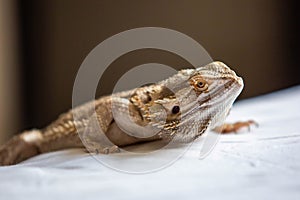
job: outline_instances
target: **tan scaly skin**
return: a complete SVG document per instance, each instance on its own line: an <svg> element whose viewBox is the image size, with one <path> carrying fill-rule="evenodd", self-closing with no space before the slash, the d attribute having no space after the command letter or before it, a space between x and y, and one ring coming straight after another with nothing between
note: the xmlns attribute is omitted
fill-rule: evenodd
<svg viewBox="0 0 300 200"><path fill-rule="evenodd" d="M110 153L119 151L119 147L122 147L138 143L159 140L171 141L171 139L182 142L189 142L194 140L200 136L209 128L217 131L223 133L235 132L242 127L248 127L256 122L251 120L234 124L222 124L228 113L234 101L240 93L243 87L243 80L238 76L222 62L214 62L205 66L194 69L188 69L180 71L175 75L159 83L103 97L91 102L87 103L59 116L59 118L44 129L27 131L15 136L0 148L0 165L10 165L15 164L38 154L68 148L81 147L85 146L90 152L101 153Z"/></svg>

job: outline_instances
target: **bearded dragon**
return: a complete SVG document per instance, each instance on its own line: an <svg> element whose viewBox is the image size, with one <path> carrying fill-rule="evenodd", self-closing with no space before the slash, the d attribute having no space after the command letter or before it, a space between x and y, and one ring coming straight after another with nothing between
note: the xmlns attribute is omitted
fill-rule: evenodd
<svg viewBox="0 0 300 200"><path fill-rule="evenodd" d="M158 140L175 140L187 142L195 140L209 129L215 130L224 133L235 131L243 127L248 127L255 122L251 120L232 124L221 124L229 112L233 103L243 89L243 80L233 71L222 62L213 62L205 66L194 69L185 69L180 71L172 77L152 85L142 87L100 98L75 108L59 116L59 118L43 129L39 130L36 129L24 132L15 136L0 148L0 165L10 165L15 164L38 154L67 148L86 147L88 151L98 153L108 153L119 152L119 148L137 143ZM145 132L146 136L142 136Z"/></svg>

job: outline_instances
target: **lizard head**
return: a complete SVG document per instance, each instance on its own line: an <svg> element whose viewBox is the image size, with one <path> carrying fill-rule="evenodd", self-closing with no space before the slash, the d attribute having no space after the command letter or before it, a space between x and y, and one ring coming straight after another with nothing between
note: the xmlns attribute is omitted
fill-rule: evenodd
<svg viewBox="0 0 300 200"><path fill-rule="evenodd" d="M213 62L205 66L194 69L188 69L182 70L175 75L165 80L153 85L139 88L130 99L134 106L139 112L142 119L140 125L150 124L154 127L162 129L161 134L166 133L173 135L180 135L181 138L192 139L199 136L209 127L214 127L223 122L229 111L234 101L240 93L243 87L243 80L234 73L231 69L221 62ZM193 129L194 134L190 134Z"/></svg>

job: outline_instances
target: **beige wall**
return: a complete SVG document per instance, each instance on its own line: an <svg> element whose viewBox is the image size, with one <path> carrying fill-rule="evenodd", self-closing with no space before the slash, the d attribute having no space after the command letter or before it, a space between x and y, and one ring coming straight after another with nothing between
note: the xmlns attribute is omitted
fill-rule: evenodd
<svg viewBox="0 0 300 200"><path fill-rule="evenodd" d="M18 64L17 47L16 14L15 5L13 0L0 0L0 144L9 137L13 135L18 130L19 126L20 115L19 114L20 110L19 103L19 93L18 70L17 66Z"/></svg>

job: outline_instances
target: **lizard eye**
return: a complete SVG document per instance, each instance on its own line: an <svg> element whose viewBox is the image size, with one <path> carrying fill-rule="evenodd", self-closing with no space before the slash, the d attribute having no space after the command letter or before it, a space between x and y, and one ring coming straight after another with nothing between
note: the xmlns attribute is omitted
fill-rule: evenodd
<svg viewBox="0 0 300 200"><path fill-rule="evenodd" d="M196 84L197 88L201 91L203 91L207 90L208 86L208 84L203 80L199 80Z"/></svg>
<svg viewBox="0 0 300 200"><path fill-rule="evenodd" d="M178 106L174 106L172 109L172 113L175 114L179 113L180 109L180 107Z"/></svg>
<svg viewBox="0 0 300 200"><path fill-rule="evenodd" d="M201 81L197 83L197 86L200 88L204 87L205 84Z"/></svg>

